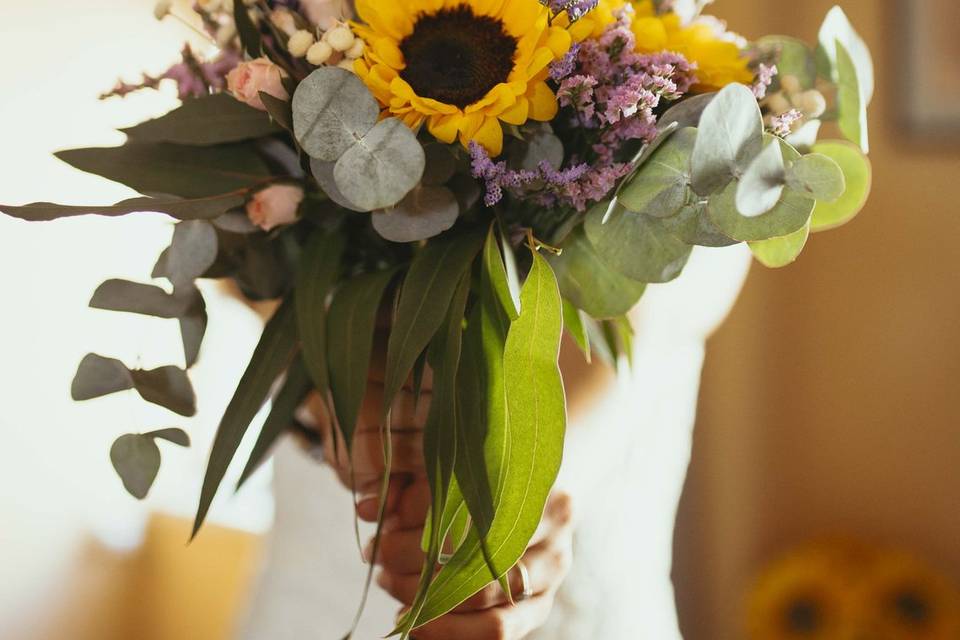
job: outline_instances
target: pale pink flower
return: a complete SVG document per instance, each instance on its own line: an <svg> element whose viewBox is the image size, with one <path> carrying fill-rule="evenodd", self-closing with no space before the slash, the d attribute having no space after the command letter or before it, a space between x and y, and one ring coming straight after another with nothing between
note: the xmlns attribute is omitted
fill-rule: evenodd
<svg viewBox="0 0 960 640"><path fill-rule="evenodd" d="M317 25L322 29L326 30L331 28L340 20L349 20L353 18L350 12L349 3L345 0L301 0L301 6L312 23Z"/></svg>
<svg viewBox="0 0 960 640"><path fill-rule="evenodd" d="M267 111L258 93L263 92L282 100L287 100L289 96L282 83L282 79L285 75L282 69L266 58L262 57L249 61L242 62L227 74L227 88L238 100L247 104L252 107L262 111Z"/></svg>
<svg viewBox="0 0 960 640"><path fill-rule="evenodd" d="M285 184L276 184L256 192L246 206L247 214L252 223L265 231L269 231L280 226L292 224L296 221L299 207L304 198L304 191L300 186Z"/></svg>

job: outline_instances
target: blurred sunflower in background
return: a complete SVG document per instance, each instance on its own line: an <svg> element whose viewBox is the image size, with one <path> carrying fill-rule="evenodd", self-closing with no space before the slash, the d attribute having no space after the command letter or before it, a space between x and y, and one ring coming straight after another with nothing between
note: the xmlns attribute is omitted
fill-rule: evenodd
<svg viewBox="0 0 960 640"><path fill-rule="evenodd" d="M535 0L360 0L355 4L361 24L354 25L355 32L367 42L365 58L356 62L355 69L388 113L416 129L425 123L431 135L448 144L458 139L465 146L476 140L494 157L503 149L503 123L520 126L529 120L550 121L558 111L557 97L547 82L550 64L562 58L570 49L574 39L564 24L551 24L549 9Z"/></svg>
<svg viewBox="0 0 960 640"><path fill-rule="evenodd" d="M960 595L949 581L917 558L905 553L893 552L880 556L877 561L866 569L858 591L856 614L866 632L863 636L882 640L955 640L960 638Z"/></svg>
<svg viewBox="0 0 960 640"><path fill-rule="evenodd" d="M853 609L852 586L847 575L845 560L833 545L812 545L794 551L772 565L758 578L748 600L748 637L752 640L855 640L849 627Z"/></svg>
<svg viewBox="0 0 960 640"><path fill-rule="evenodd" d="M858 541L833 539L805 545L772 564L762 573L748 597L747 620L748 638L754 640L960 640L960 594L947 579L916 558L903 552L875 547Z"/></svg>

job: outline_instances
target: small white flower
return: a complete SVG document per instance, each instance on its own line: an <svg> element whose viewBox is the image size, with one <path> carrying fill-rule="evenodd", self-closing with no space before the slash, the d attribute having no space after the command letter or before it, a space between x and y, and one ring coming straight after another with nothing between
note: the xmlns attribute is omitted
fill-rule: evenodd
<svg viewBox="0 0 960 640"><path fill-rule="evenodd" d="M300 58L304 57L315 41L314 35L310 31L304 30L297 30L290 38L288 42L288 50L293 57Z"/></svg>
<svg viewBox="0 0 960 640"><path fill-rule="evenodd" d="M332 29L324 34L324 39L335 51L344 52L350 50L355 41L355 37L348 27L339 26Z"/></svg>
<svg viewBox="0 0 960 640"><path fill-rule="evenodd" d="M172 6L172 0L159 0L155 5L154 10L154 14L157 20L162 20L170 13Z"/></svg>
<svg viewBox="0 0 960 640"><path fill-rule="evenodd" d="M306 54L307 61L314 66L319 66L327 62L333 54L333 49L327 42L321 41L312 45L308 50Z"/></svg>
<svg viewBox="0 0 960 640"><path fill-rule="evenodd" d="M222 0L197 0L197 6L203 11L207 13L213 13L222 8Z"/></svg>
<svg viewBox="0 0 960 640"><path fill-rule="evenodd" d="M337 65L338 67L346 70L352 72L354 71L354 60L344 58L344 59L340 61Z"/></svg>
<svg viewBox="0 0 960 640"><path fill-rule="evenodd" d="M365 50L365 44L363 40L359 38L356 38L353 45L346 53L346 57L352 59L356 59L361 58Z"/></svg>

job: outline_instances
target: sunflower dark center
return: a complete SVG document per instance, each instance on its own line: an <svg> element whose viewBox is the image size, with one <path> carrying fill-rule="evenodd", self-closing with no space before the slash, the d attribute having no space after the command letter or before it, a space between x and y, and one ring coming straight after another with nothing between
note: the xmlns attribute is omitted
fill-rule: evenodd
<svg viewBox="0 0 960 640"><path fill-rule="evenodd" d="M518 42L505 31L502 22L493 18L475 15L470 7L462 5L457 7L419 16L412 33L399 44L407 66L400 74L411 86L418 95L463 108L483 98L490 89L507 80L513 67L513 61Z"/></svg>
<svg viewBox="0 0 960 640"><path fill-rule="evenodd" d="M814 634L820 626L821 620L820 610L815 601L811 599L801 598L791 603L787 608L785 612L785 621L789 630L798 634Z"/></svg>
<svg viewBox="0 0 960 640"><path fill-rule="evenodd" d="M896 609L900 616L907 622L919 625L925 623L930 619L931 615L930 607L926 599L919 593L912 591L905 591L896 595L894 601Z"/></svg>

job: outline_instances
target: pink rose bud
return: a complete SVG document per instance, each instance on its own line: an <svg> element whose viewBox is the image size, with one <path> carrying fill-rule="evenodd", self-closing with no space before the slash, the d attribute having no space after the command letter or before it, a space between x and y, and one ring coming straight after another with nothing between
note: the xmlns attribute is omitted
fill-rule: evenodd
<svg viewBox="0 0 960 640"><path fill-rule="evenodd" d="M269 231L277 227L294 223L297 219L298 209L304 198L304 191L300 186L285 184L276 184L256 192L246 206L246 211L251 222L265 231Z"/></svg>
<svg viewBox="0 0 960 640"><path fill-rule="evenodd" d="M350 13L349 3L344 0L301 0L301 4L311 22L316 25L325 30L332 28L340 19L347 20L354 18Z"/></svg>
<svg viewBox="0 0 960 640"><path fill-rule="evenodd" d="M227 87L234 97L252 107L262 111L267 111L258 93L263 92L282 100L287 100L289 96L282 83L282 79L285 75L282 69L266 58L262 57L249 61L242 62L227 74Z"/></svg>

